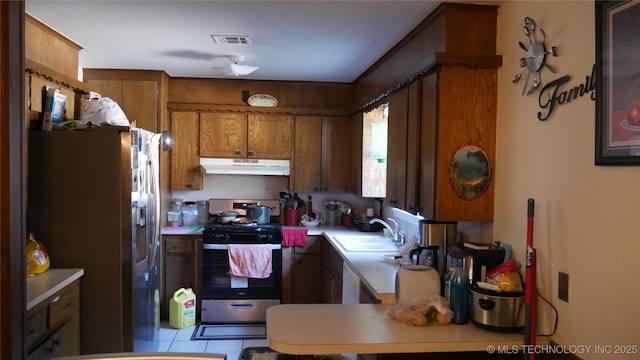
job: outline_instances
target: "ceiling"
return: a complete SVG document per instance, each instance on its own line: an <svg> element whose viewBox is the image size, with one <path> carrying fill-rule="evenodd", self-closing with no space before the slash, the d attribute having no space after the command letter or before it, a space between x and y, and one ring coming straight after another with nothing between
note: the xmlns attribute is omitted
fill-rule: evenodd
<svg viewBox="0 0 640 360"><path fill-rule="evenodd" d="M230 63L229 55L245 57L238 64L260 66L257 70L242 79L266 80L340 82L351 83L425 18L441 2L432 0L410 1L347 1L335 0L315 1L311 0L285 1L217 1L136 0L130 1L98 0L70 1L48 0L26 0L26 11L82 46L78 61L81 68L108 68L165 70L171 77L228 78L218 68ZM237 35L249 37L249 44L216 44L210 35Z"/></svg>

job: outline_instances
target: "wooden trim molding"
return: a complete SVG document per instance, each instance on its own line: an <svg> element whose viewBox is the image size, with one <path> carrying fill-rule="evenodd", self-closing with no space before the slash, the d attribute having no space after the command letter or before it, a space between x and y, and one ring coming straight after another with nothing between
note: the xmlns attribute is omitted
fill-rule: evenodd
<svg viewBox="0 0 640 360"><path fill-rule="evenodd" d="M209 112L225 112L234 113L257 114L278 114L300 116L346 116L349 112L345 109L325 109L294 107L257 107L238 105L225 105L213 104L191 103L180 103L170 102L167 106L169 111L186 111Z"/></svg>
<svg viewBox="0 0 640 360"><path fill-rule="evenodd" d="M24 1L0 1L0 148L0 200L0 265L0 360L17 360L26 358L25 331L26 296L25 263L24 265L26 222L26 132L24 118L24 23L25 16Z"/></svg>
<svg viewBox="0 0 640 360"><path fill-rule="evenodd" d="M77 93L89 93L90 89L89 85L72 78L46 66L29 59L25 59L26 66L24 71L29 74L34 75L70 89Z"/></svg>

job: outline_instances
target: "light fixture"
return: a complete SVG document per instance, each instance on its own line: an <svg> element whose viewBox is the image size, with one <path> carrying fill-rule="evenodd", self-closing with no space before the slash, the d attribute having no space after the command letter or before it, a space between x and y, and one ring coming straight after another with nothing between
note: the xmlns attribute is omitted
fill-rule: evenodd
<svg viewBox="0 0 640 360"><path fill-rule="evenodd" d="M231 63L223 67L222 70L225 75L234 76L244 76L249 74L253 72L259 68L258 66L241 65L237 63L245 59L241 56L229 56Z"/></svg>

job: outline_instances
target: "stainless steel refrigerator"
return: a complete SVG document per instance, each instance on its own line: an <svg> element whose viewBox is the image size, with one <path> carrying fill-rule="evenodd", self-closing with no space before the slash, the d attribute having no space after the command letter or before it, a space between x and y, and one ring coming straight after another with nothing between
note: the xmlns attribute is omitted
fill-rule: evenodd
<svg viewBox="0 0 640 360"><path fill-rule="evenodd" d="M82 354L140 351L157 351L159 326L159 241L158 140L159 135L144 130L125 127L102 127L87 131L59 131L47 132L33 131L29 133L29 181L27 226L47 248L52 268L85 268L80 285L80 337Z"/></svg>

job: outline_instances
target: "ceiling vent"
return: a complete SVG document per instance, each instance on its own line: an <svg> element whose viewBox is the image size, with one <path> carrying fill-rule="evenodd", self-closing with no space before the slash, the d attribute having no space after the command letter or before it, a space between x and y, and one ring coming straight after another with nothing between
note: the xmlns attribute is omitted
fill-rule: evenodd
<svg viewBox="0 0 640 360"><path fill-rule="evenodd" d="M249 36L233 35L211 35L212 38L215 44L228 45L251 45L252 41Z"/></svg>

